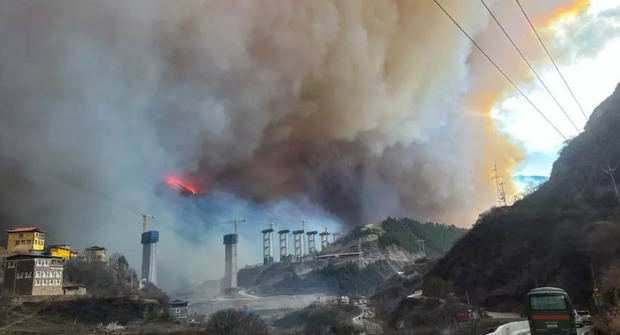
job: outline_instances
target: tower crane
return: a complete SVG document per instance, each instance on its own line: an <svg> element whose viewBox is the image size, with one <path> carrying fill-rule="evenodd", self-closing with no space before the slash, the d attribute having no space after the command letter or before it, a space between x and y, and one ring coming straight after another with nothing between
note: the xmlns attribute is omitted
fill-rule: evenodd
<svg viewBox="0 0 620 335"><path fill-rule="evenodd" d="M242 223L244 223L247 221L244 219L236 219L232 220L224 222L220 222L219 224L233 224L234 226L234 234L238 234L238 225Z"/></svg>

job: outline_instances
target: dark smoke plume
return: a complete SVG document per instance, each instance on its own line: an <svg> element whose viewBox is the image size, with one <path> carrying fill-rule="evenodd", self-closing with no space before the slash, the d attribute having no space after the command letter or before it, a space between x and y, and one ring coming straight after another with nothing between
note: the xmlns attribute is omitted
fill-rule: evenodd
<svg viewBox="0 0 620 335"><path fill-rule="evenodd" d="M125 254L135 255L140 228L139 221L127 209L157 213L162 237L162 261L170 264L220 249L219 235L210 236L204 228L244 212L234 208L270 208L279 214L289 211L334 218L353 226L389 216L408 216L469 226L478 212L493 204L494 194L488 170L497 161L506 172L522 157L520 151L505 137L497 133L488 114L493 102L502 97L507 87L487 65L477 62L469 43L431 1L391 0L342 1L338 0L279 1L230 0L124 1L66 0L0 0L0 219L2 227L34 225L46 227L55 241L81 245L109 243ZM210 188L210 201L237 201L238 205L196 205L205 210L189 215L188 206L158 195L156 190L169 172L197 180ZM467 29L485 41L498 41L504 37L488 34L486 12L466 1L444 1ZM577 1L547 1L544 14L552 11L554 3L572 6ZM510 59L509 70L523 71L518 60ZM205 275L203 267L192 267L196 275ZM187 213L179 216L178 205Z"/></svg>

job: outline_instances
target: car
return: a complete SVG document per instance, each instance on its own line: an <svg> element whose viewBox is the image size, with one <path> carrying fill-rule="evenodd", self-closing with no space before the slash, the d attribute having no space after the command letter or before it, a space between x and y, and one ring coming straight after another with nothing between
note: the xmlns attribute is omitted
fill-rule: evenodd
<svg viewBox="0 0 620 335"><path fill-rule="evenodd" d="M580 314L575 310L574 312L575 318L575 326L578 328L580 328L584 326L584 321Z"/></svg>
<svg viewBox="0 0 620 335"><path fill-rule="evenodd" d="M527 295L527 315L530 328L530 334L535 335L547 335L551 334L560 335L577 335L577 314L570 301L570 298L564 290L554 287L539 287L529 291Z"/></svg>
<svg viewBox="0 0 620 335"><path fill-rule="evenodd" d="M592 316L589 311L585 310L578 310L577 313L581 318L584 324L589 325L593 325Z"/></svg>

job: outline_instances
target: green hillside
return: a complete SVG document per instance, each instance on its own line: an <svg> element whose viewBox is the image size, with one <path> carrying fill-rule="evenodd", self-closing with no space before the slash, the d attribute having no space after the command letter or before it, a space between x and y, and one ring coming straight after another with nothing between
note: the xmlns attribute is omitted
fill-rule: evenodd
<svg viewBox="0 0 620 335"><path fill-rule="evenodd" d="M423 223L407 218L403 218L397 219L393 218L389 218L381 223L384 233L379 236L379 242L381 246L397 245L411 252L417 253L421 251L419 240L424 240L424 248L428 256L435 257L444 255L454 244L459 239L468 231L468 230L451 225L447 225L432 223Z"/></svg>

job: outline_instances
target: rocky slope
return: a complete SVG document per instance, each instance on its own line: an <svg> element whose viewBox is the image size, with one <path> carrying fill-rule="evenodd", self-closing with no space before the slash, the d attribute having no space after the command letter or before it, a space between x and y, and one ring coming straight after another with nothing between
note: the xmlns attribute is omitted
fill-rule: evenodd
<svg viewBox="0 0 620 335"><path fill-rule="evenodd" d="M325 250L321 254L338 254L362 251L364 256L361 260L358 256L318 259L310 260L303 263L277 263L267 266L243 268L239 272L239 285L252 293L263 295L322 293L340 295L370 295L384 281L399 272L407 265L418 259L443 255L457 239L464 234L467 230L451 226L419 222L409 219L394 219L390 218L382 222L361 227L346 234L342 239ZM419 240L425 240L423 249Z"/></svg>
<svg viewBox="0 0 620 335"><path fill-rule="evenodd" d="M609 166L614 167L620 165L620 84L613 94L595 109L586 126L584 132L567 142L553 167L550 179L536 191L509 207L495 208L481 216L471 231L458 242L424 279L424 294L444 295L452 291L463 296L467 291L475 303L495 308L517 309L525 293L532 287L545 285L565 288L581 306L589 304L595 278L607 267L620 262L620 220L618 214L619 205L609 176L602 171ZM620 179L620 169L615 174L616 180Z"/></svg>

